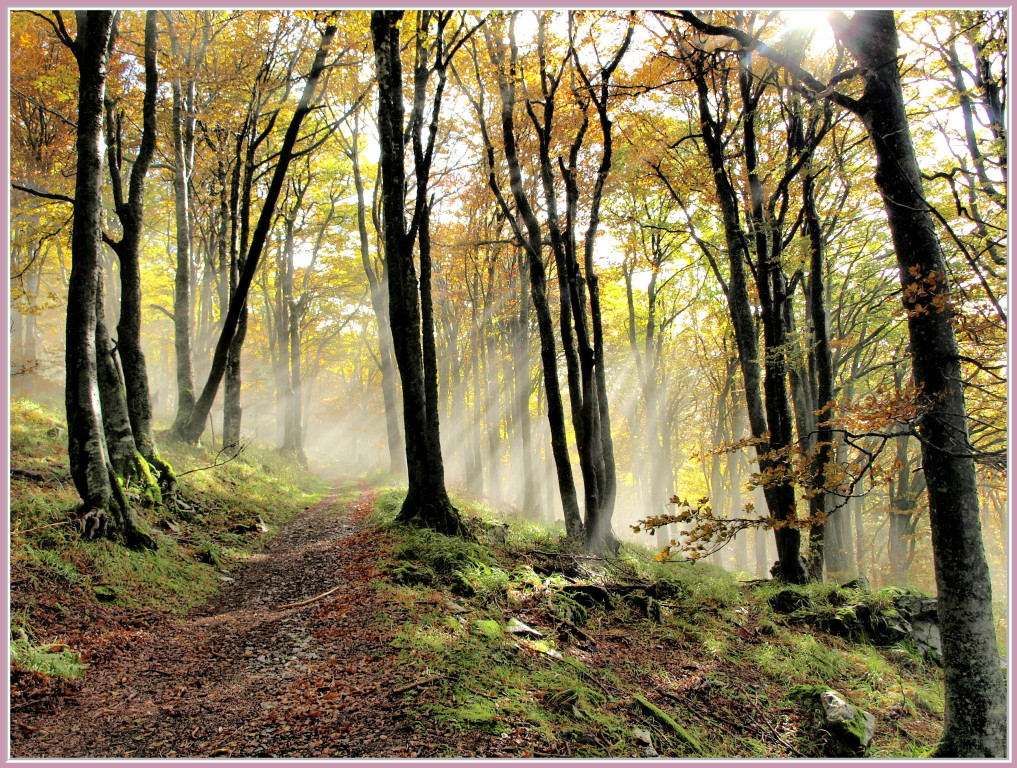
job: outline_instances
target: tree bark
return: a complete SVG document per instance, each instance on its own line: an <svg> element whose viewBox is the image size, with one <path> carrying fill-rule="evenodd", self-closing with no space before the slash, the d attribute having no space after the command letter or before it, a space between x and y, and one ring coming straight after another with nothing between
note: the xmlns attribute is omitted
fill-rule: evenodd
<svg viewBox="0 0 1017 768"><path fill-rule="evenodd" d="M389 294L389 309L395 356L401 379L409 488L398 517L405 522L417 518L426 526L448 535L462 532L462 524L457 511L451 504L446 491L438 425L429 420L425 379L419 296L413 260L413 242L406 231L404 150L403 146L404 116L399 24L403 11L373 11L371 21L379 99L378 113L385 255ZM424 178L424 189L417 191L426 195L426 182Z"/></svg>
<svg viewBox="0 0 1017 768"><path fill-rule="evenodd" d="M351 139L351 148L349 154L352 164L354 184L357 196L357 221L361 259L369 284L371 304L377 324L380 365L390 472L401 477L406 474L405 448L399 425L399 405L396 374L392 348L392 335L388 317L386 277L384 273L379 276L371 261L371 249L367 226L365 187L360 169L359 124L355 117L354 129Z"/></svg>
<svg viewBox="0 0 1017 768"><path fill-rule="evenodd" d="M991 584L982 541L975 468L968 431L958 346L952 321L954 314L946 264L923 187L905 108L898 66L898 38L892 11L857 11L849 22L842 14L837 29L862 68L865 85L857 110L869 133L876 154L876 183L881 193L896 253L911 344L913 378L924 408L917 427L928 490L946 690L946 719L944 732L936 753L940 757L1005 757L1007 730L1006 692L993 625Z"/></svg>
<svg viewBox="0 0 1017 768"><path fill-rule="evenodd" d="M728 175L720 126L712 114L704 60L690 59L704 142L713 173L729 257L729 276L725 291L736 342L752 436L760 443L756 446L757 460L763 473L780 465L764 457L772 448L790 444L790 413L781 361L768 355L767 373L761 385L757 331L752 314L746 271L749 255L749 244L740 222L738 196ZM792 582L802 582L808 579L800 552L800 532L785 523L795 515L794 486L781 482L763 490L770 517L784 525L775 529L778 553L780 579ZM773 304L774 289L779 265L769 263L766 245L763 241L758 266L757 286L762 304L771 303L763 312L765 344L769 350L779 343L781 318ZM753 160L749 183L753 188L751 204L757 216L761 216L761 191ZM755 151L750 122L745 137L746 153ZM756 243L759 250L759 238L765 239L765 234L759 231ZM746 121L752 112L746 104ZM766 397L761 396L761 389L765 389Z"/></svg>
<svg viewBox="0 0 1017 768"><path fill-rule="evenodd" d="M810 535L809 563L811 575L815 578L822 578L823 568L827 548L825 544L826 518L830 511L830 496L825 492L827 467L835 457L834 433L831 424L834 415L834 373L827 313L824 274L825 265L823 232L815 200L815 177L810 170L803 179L803 210L810 255L807 303L811 329L812 357L816 381L815 413L816 431L811 460L811 481L814 493L810 500L810 513L815 518ZM824 546L813 545L813 538L819 536Z"/></svg>
<svg viewBox="0 0 1017 768"><path fill-rule="evenodd" d="M123 197L121 168L122 152L120 132L113 129L112 108L108 110L108 151L110 155L110 171L116 212L121 223L122 235L118 243L109 242L119 258L121 292L119 321L117 327L117 353L121 362L128 414L134 443L142 458L158 470L162 484L170 493L175 489L176 483L172 468L159 457L154 434L151 397L145 357L141 344L142 299L140 261L141 241L144 219L144 195L145 181L157 143L156 104L158 77L156 61L157 49L157 12L149 10L146 15L144 60L145 64L145 93L143 107L143 129L138 152L130 173L127 198Z"/></svg>
<svg viewBox="0 0 1017 768"><path fill-rule="evenodd" d="M99 321L102 233L102 150L103 104L108 60L116 34L115 29L117 13L112 11L76 11L77 38L70 44L79 68L78 111L76 145L77 157L71 251L71 271L68 283L67 314L65 341L65 400L68 428L68 453L72 479L82 501L82 526L85 536L121 538L131 547L152 547L152 540L138 526L126 502L110 462L102 418L98 377L96 328Z"/></svg>
<svg viewBox="0 0 1017 768"><path fill-rule="evenodd" d="M174 341L176 358L177 409L172 430L178 433L190 417L194 404L194 379L192 355L191 242L189 199L189 145L193 140L193 118L184 102L183 85L178 75L172 81L173 171L174 207L176 231L176 268L174 280ZM172 12L166 12L173 56L179 61L180 53ZM193 88L193 82L188 87Z"/></svg>
<svg viewBox="0 0 1017 768"><path fill-rule="evenodd" d="M551 447L568 537L574 541L585 541L585 534L567 444L564 408L558 376L557 354L552 321L546 288L546 271L542 257L543 245L541 227L524 188L520 163L517 153L514 111L516 103L515 81L516 73L515 54L506 62L505 51L489 38L489 47L496 66L504 69L498 79L501 107L500 114L506 163L508 167L512 198L523 226L518 229L528 258L531 295L537 320ZM480 107L478 115L484 137L488 163L488 183L507 217L512 215L495 178L494 150L486 130L484 113ZM475 110L482 105L474 103Z"/></svg>

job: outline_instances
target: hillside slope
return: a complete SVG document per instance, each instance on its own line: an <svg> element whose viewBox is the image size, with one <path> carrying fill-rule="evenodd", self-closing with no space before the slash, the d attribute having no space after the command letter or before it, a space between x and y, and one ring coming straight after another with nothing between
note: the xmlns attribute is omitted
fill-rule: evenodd
<svg viewBox="0 0 1017 768"><path fill-rule="evenodd" d="M908 643L882 648L825 633L852 612L890 612L893 595L825 584L789 591L769 583L743 583L706 564L654 563L650 552L627 547L616 561L599 561L568 551L558 531L521 520L494 521L492 511L461 501L477 540L472 542L390 525L403 491L347 480L315 504L294 485L321 492L282 463L249 456L182 479L191 519L148 513L163 545L154 553L131 553L104 542L81 542L59 518L74 504L55 455L58 426L27 405L16 407L13 434L12 618L21 649L12 666L12 752L14 757L644 757L816 757L843 752L823 730L812 702L827 687L877 718L869 757L916 757L932 747L941 727L941 679L937 668Z"/></svg>

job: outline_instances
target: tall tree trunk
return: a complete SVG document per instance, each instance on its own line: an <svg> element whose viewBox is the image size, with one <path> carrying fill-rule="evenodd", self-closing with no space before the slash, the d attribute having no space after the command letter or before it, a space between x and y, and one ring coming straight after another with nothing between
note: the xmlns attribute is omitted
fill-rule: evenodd
<svg viewBox="0 0 1017 768"><path fill-rule="evenodd" d="M728 174L720 125L712 114L705 62L697 59L691 62L704 143L711 165L724 229L729 261L729 279L724 287L739 357L751 433L759 443L755 448L760 471L772 470L776 464L766 456L783 438L790 442L790 420L782 371L776 369L780 361L773 360L762 388L757 333L750 303L746 270L749 253L747 238L740 221L739 200ZM806 580L807 576L800 554L800 532L787 526L775 529L775 537L778 543L779 577L797 583ZM772 519L781 523L794 515L794 489L787 482L764 489L766 506ZM757 285L761 296L772 296L773 265L761 264ZM769 349L777 340L775 322L771 306ZM765 387L768 391L765 400L760 391ZM761 190L756 189L756 197L761 196Z"/></svg>
<svg viewBox="0 0 1017 768"><path fill-rule="evenodd" d="M787 385L785 314L788 295L783 271L775 253L776 243L771 240L764 210L763 187L757 168L757 150L755 130L755 114L758 98L753 92L753 76L749 64L750 58L746 53L743 57L739 75L743 105L743 124L746 167L750 190L750 219L756 254L756 284L760 302L764 341L764 406L769 435L767 448L778 456L771 463L777 473L775 481L764 488L768 505L776 520L775 536L778 553L779 578L790 583L804 583L809 578L801 555L800 529L788 524L796 519L796 502L794 485L788 477L791 469L785 452L792 443L792 417Z"/></svg>
<svg viewBox="0 0 1017 768"><path fill-rule="evenodd" d="M399 406L395 366L392 349L392 336L387 309L385 274L379 276L371 261L371 249L367 225L365 187L360 167L359 121L355 115L354 129L351 138L351 149L349 153L352 164L354 183L357 196L357 220L361 260L368 279L371 304L378 330L378 339L387 443L389 456L389 471L402 477L406 472L405 450L399 424Z"/></svg>
<svg viewBox="0 0 1017 768"><path fill-rule="evenodd" d="M819 522L813 524L810 536L810 570L813 578L821 578L827 547L813 545L812 538L825 539L826 524L825 519L831 512L830 496L824 489L828 486L827 469L835 455L834 434L831 424L834 417L834 374L826 302L824 245L822 228L815 202L815 176L810 170L803 179L803 209L810 254L808 297L807 303L811 329L812 355L816 382L815 413L816 429L811 468L811 483L814 490L819 490L810 498L810 513ZM827 565L832 563L837 560L835 554Z"/></svg>
<svg viewBox="0 0 1017 768"><path fill-rule="evenodd" d="M585 535L566 438L565 415L558 376L557 353L551 316L546 289L546 272L542 256L543 244L541 227L524 188L521 169L516 147L516 133L514 115L516 100L515 89L516 61L505 62L505 51L493 46L492 52L498 66L508 67L498 81L501 103L500 113L506 162L508 166L511 194L523 226L521 233L529 264L531 295L537 320L551 447L568 537L575 541L585 541ZM480 109L478 116L482 124L488 161L488 183L498 199L504 214L512 215L494 177L494 150L484 127L485 114Z"/></svg>
<svg viewBox="0 0 1017 768"><path fill-rule="evenodd" d="M122 378L116 362L116 351L106 325L103 299L104 287L100 279L97 290L95 335L96 339L96 363L103 428L111 466L116 476L125 480L133 479L137 448L130 422Z"/></svg>
<svg viewBox="0 0 1017 768"><path fill-rule="evenodd" d="M529 265L522 248L518 248L516 255L518 270L518 314L515 326L515 353L513 357L516 400L515 424L519 442L519 453L521 457L523 492L522 511L527 514L532 514L537 511L539 504L536 493L536 479L533 463L532 426L530 413L531 369L529 338L529 310L528 277Z"/></svg>
<svg viewBox="0 0 1017 768"><path fill-rule="evenodd" d="M371 21L379 99L378 114L385 253L389 293L389 309L396 360L401 377L409 489L398 518L405 521L419 518L424 525L447 534L456 534L462 531L462 523L446 492L438 425L429 419L419 296L413 261L413 241L408 235L405 222L404 117L399 24L403 11L373 11ZM416 179L425 186L419 193L426 195L426 180Z"/></svg>
<svg viewBox="0 0 1017 768"><path fill-rule="evenodd" d="M300 326L301 314L297 301L292 301L290 310L288 331L290 356L289 363L289 388L291 399L287 416L290 452L294 455L300 465L306 467L307 460L304 448L304 438L302 412L303 393L302 372L302 343Z"/></svg>
<svg viewBox="0 0 1017 768"><path fill-rule="evenodd" d="M176 228L176 267L174 279L174 334L176 359L177 407L172 430L179 431L190 417L194 404L194 378L192 356L191 243L189 193L189 143L193 141L193 117L188 114L180 76L175 76L172 82L173 172L174 208ZM179 61L181 55L172 12L166 12L173 57ZM188 87L193 88L193 82Z"/></svg>
<svg viewBox="0 0 1017 768"><path fill-rule="evenodd" d="M865 89L856 109L870 133L876 156L876 183L881 193L896 253L911 344L913 380L925 407L917 425L928 492L946 687L946 723L936 755L940 757L1005 757L1007 726L1006 697L992 615L991 581L982 541L975 468L968 432L959 353L953 322L952 298L943 254L924 190L911 136L898 69L898 38L892 11L860 11L838 26L844 41L862 67Z"/></svg>
<svg viewBox="0 0 1017 768"><path fill-rule="evenodd" d="M241 345L246 327L247 297L272 225L275 210L285 176L293 156L302 121L311 109L318 83L325 66L325 60L337 29L335 25L329 24L325 29L317 52L308 75L302 95L292 116L279 151L277 164L265 196L264 202L239 274L236 291L231 298L215 350L207 381L186 422L174 428L175 433L186 443L196 443L201 434L226 370L228 359L232 356L238 364L239 356L233 353L234 344ZM239 364L234 366L235 375L239 378Z"/></svg>
<svg viewBox="0 0 1017 768"><path fill-rule="evenodd" d="M146 363L141 341L142 301L140 262L141 240L144 218L144 194L145 180L156 146L156 101L158 78L156 62L157 48L157 12L149 10L146 14L145 39L145 92L143 108L143 130L139 148L130 174L127 199L123 195L121 167L122 155L120 130L113 131L112 107L108 108L110 170L116 211L122 227L121 241L111 244L118 257L120 266L120 314L117 330L117 353L121 362L131 429L135 445L142 458L158 470L162 484L171 493L177 485L171 467L159 457L154 436L151 397ZM159 494L158 488L150 488L147 492Z"/></svg>
<svg viewBox="0 0 1017 768"><path fill-rule="evenodd" d="M65 400L68 429L68 453L72 479L82 501L82 527L86 536L122 537L130 547L153 546L151 538L140 529L124 497L110 462L102 418L97 368L96 329L100 317L97 304L100 299L102 228L102 147L103 105L108 58L115 36L116 11L76 11L77 38L70 44L79 68L77 137L76 142L77 160L72 234L71 271L68 283L67 314L65 341Z"/></svg>

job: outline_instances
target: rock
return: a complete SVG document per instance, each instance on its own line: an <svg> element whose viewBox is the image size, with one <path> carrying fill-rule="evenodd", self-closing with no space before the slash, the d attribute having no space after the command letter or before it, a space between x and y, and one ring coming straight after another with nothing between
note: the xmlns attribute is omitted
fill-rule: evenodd
<svg viewBox="0 0 1017 768"><path fill-rule="evenodd" d="M632 733L637 741L644 745L644 754L648 757L658 757L659 755L653 746L651 734L648 730L638 729L633 729Z"/></svg>
<svg viewBox="0 0 1017 768"><path fill-rule="evenodd" d="M466 575L459 571L454 571L449 578L449 590L457 596L464 598L471 598L476 596L476 589L474 585Z"/></svg>
<svg viewBox="0 0 1017 768"><path fill-rule="evenodd" d="M497 621L479 619L472 622L472 627L474 632L490 640L496 640L502 638L504 634L502 628Z"/></svg>
<svg viewBox="0 0 1017 768"><path fill-rule="evenodd" d="M661 604L651 596L637 595L626 595L624 599L639 606L648 619L658 624L662 624L665 617L664 610Z"/></svg>
<svg viewBox="0 0 1017 768"><path fill-rule="evenodd" d="M689 597L688 589L680 582L664 579L656 582L646 589L647 594L659 600L670 601L684 599Z"/></svg>
<svg viewBox="0 0 1017 768"><path fill-rule="evenodd" d="M613 608L613 600L610 592L601 586L589 584L573 584L564 586L560 591L585 608L593 608L599 605L608 609Z"/></svg>
<svg viewBox="0 0 1017 768"><path fill-rule="evenodd" d="M864 756L873 738L875 727L875 717L871 714L855 707L847 702L834 690L826 690L818 694L818 705L822 728L829 734L826 757L859 757Z"/></svg>
<svg viewBox="0 0 1017 768"><path fill-rule="evenodd" d="M841 585L842 589L852 589L864 591L871 591L871 585L869 579L863 576L858 577Z"/></svg>
<svg viewBox="0 0 1017 768"><path fill-rule="evenodd" d="M509 528L509 524L500 522L492 522L485 525L485 536L489 542L497 546L506 546L508 542Z"/></svg>
<svg viewBox="0 0 1017 768"><path fill-rule="evenodd" d="M505 628L507 632L518 635L523 634L538 637L543 637L542 633L532 628L515 618L511 618Z"/></svg>
<svg viewBox="0 0 1017 768"><path fill-rule="evenodd" d="M118 591L116 588L106 585L96 585L93 589L93 593L98 601L104 603L113 603L118 599L119 595Z"/></svg>
<svg viewBox="0 0 1017 768"><path fill-rule="evenodd" d="M938 622L938 605L936 599L912 594L903 594L894 599L894 606L906 626L900 627L928 661L939 663L942 657L942 642Z"/></svg>
<svg viewBox="0 0 1017 768"><path fill-rule="evenodd" d="M413 564L407 564L396 567L392 572L392 580L397 583L408 586L421 585L427 586L432 584L435 579L435 575L433 571L425 566L420 566Z"/></svg>
<svg viewBox="0 0 1017 768"><path fill-rule="evenodd" d="M769 598L769 603L772 609L777 613L786 614L805 609L811 608L811 599L807 594L793 589L784 589Z"/></svg>

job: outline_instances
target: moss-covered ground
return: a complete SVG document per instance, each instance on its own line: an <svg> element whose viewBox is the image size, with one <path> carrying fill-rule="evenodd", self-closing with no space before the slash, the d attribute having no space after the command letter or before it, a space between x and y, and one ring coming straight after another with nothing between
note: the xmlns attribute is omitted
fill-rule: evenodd
<svg viewBox="0 0 1017 768"><path fill-rule="evenodd" d="M376 502L376 523L389 528L393 543L390 567L381 587L392 602L405 608L391 649L404 660L408 676L429 682L401 693L404 704L420 718L435 718L456 734L500 735L506 756L554 756L592 758L644 757L647 733L656 753L666 757L822 757L825 742L811 705L813 690L835 689L852 704L877 716L876 732L869 757L917 757L928 753L939 734L943 709L941 671L910 647L877 647L825 634L816 628L816 617L841 609L843 601L881 606L887 595L818 584L800 589L814 612L776 613L769 601L781 587L768 583L740 583L734 576L706 563L654 562L652 550L625 544L616 560L595 560L569 549L560 529L498 515L510 527L506 544L490 544L484 532L496 517L489 509L457 499L480 543L447 538L423 529L390 525L404 492L392 488ZM516 620L539 632L540 637L508 631Z"/></svg>

